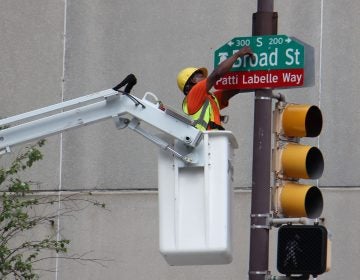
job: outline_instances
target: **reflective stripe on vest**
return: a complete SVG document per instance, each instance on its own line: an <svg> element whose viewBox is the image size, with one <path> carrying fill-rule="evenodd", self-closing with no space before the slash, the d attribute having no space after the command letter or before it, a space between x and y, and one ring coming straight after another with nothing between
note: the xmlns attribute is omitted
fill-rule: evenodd
<svg viewBox="0 0 360 280"><path fill-rule="evenodd" d="M210 100L207 98L202 106L195 114L189 116L191 116L194 120L194 126L198 129L202 131L203 131L207 130L209 122L211 121L211 116L213 115L212 108L210 104ZM187 104L186 97L183 102L183 110L186 114L190 115L188 114ZM216 98L217 97L213 97L217 105L218 106L220 105L219 104Z"/></svg>

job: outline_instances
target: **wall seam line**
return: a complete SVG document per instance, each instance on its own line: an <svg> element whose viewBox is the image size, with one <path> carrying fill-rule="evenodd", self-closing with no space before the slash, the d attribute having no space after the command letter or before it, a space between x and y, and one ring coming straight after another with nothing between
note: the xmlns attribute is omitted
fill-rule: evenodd
<svg viewBox="0 0 360 280"><path fill-rule="evenodd" d="M60 133L59 138L59 175L58 198L58 206L57 225L56 240L58 241L61 239L60 234L60 215L61 207L62 181L63 147L63 135L64 134ZM63 27L63 48L62 67L61 90L61 102L65 101L64 100L65 82L65 68L66 50L67 28L66 29L67 23L67 0L64 0L64 14L63 18L64 22ZM55 266L56 264L55 275L55 280L59 280L59 264L60 260L57 252L56 257L56 261Z"/></svg>

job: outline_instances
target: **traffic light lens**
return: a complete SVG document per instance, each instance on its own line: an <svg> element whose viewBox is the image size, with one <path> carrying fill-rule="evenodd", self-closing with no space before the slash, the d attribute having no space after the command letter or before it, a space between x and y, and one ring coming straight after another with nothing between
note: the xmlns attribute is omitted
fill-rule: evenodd
<svg viewBox="0 0 360 280"><path fill-rule="evenodd" d="M308 109L305 120L306 134L307 137L318 137L322 129L322 115L320 109L316 106L312 106Z"/></svg>
<svg viewBox="0 0 360 280"><path fill-rule="evenodd" d="M309 180L310 179L317 179L321 177L324 169L324 162L322 154L319 149L315 147L311 147L307 154L306 159L306 168Z"/></svg>
<svg viewBox="0 0 360 280"><path fill-rule="evenodd" d="M305 210L307 214L307 217L312 218L316 218L320 217L321 214L323 209L323 199L321 191L317 187L313 186L307 191L305 199Z"/></svg>

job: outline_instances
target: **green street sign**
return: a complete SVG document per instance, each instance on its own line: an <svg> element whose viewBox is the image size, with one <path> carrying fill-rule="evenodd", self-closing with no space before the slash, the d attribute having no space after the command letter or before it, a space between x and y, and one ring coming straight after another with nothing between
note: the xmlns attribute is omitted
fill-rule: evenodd
<svg viewBox="0 0 360 280"><path fill-rule="evenodd" d="M231 40L215 51L214 63L215 67L235 52L245 46L250 46L254 53L255 60L251 61L249 57L239 58L237 62L233 66L232 71L257 70L267 70L300 68L304 68L304 46L298 42L285 35L272 35L268 36L236 37Z"/></svg>
<svg viewBox="0 0 360 280"><path fill-rule="evenodd" d="M215 89L246 89L269 88L280 88L304 86L304 46L295 40L285 35L270 35L268 36L236 37L232 39L215 51L214 60L214 64L215 68L222 62L239 50L245 46L250 46L255 57L252 59L247 55L237 60L233 65L231 71L218 80L215 85Z"/></svg>

